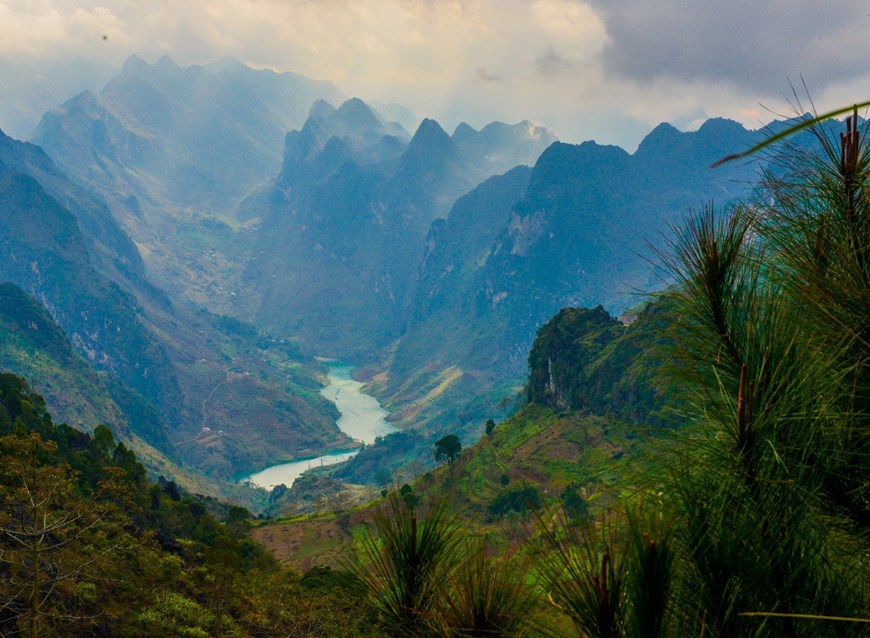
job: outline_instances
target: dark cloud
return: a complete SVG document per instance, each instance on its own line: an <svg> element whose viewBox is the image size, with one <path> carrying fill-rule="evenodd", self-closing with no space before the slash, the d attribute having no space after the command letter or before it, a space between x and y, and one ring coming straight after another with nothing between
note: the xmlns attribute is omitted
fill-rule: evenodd
<svg viewBox="0 0 870 638"><path fill-rule="evenodd" d="M535 65L537 73L541 76L552 76L572 67L570 62L563 57L553 46L548 46L535 60Z"/></svg>
<svg viewBox="0 0 870 638"><path fill-rule="evenodd" d="M604 19L610 40L603 53L606 70L630 79L648 81L663 77L691 80L725 81L748 89L780 89L789 77L795 81L802 74L811 89L820 90L829 83L867 75L867 60L870 55L870 22L866 0L841 0L831 3L815 0L652 0L592 0Z"/></svg>

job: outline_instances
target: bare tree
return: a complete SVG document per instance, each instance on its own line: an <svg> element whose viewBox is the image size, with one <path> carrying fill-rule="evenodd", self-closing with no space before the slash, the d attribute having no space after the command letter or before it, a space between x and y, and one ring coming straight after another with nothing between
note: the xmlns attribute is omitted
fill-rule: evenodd
<svg viewBox="0 0 870 638"><path fill-rule="evenodd" d="M17 632L32 637L43 635L50 625L59 621L84 620L83 616L73 614L61 600L73 598L77 584L97 580L96 573L102 559L119 547L109 540L107 515L112 506L84 499L76 491L74 470L65 465L51 465L45 462L55 453L56 445L32 433L29 437L8 436L0 438L0 611L17 619ZM118 483L110 479L106 488L113 489Z"/></svg>

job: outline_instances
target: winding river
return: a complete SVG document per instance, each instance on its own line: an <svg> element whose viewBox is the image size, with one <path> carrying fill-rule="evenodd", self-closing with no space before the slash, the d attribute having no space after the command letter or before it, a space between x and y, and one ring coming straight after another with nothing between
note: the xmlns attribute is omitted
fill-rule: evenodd
<svg viewBox="0 0 870 638"><path fill-rule="evenodd" d="M338 427L350 437L366 444L374 443L375 438L397 430L384 419L388 415L375 398L360 391L363 384L352 379L350 366L334 362L326 362L329 367L328 376L330 383L321 390L321 394L336 405L341 415L337 422ZM351 451L323 455L319 457L275 465L241 479L269 490L280 483L290 487L295 479L308 469L334 464L348 459L355 455L357 451Z"/></svg>

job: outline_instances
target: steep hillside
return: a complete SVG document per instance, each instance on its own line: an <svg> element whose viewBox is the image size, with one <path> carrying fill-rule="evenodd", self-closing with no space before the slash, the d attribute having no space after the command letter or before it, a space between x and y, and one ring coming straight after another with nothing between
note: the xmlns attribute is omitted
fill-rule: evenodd
<svg viewBox="0 0 870 638"><path fill-rule="evenodd" d="M112 372L129 388L149 400L159 411L164 420L172 420L177 413L181 392L165 351L138 319L133 299L95 269L75 217L46 192L36 179L0 161L0 255L0 279L13 282L39 299L90 362L98 368Z"/></svg>
<svg viewBox="0 0 870 638"><path fill-rule="evenodd" d="M72 180L58 168L40 147L13 139L0 131L0 161L33 177L52 198L60 202L73 213L81 229L91 259L99 269L116 277L124 277L140 282L144 275L144 266L136 246L112 216L104 200Z"/></svg>
<svg viewBox="0 0 870 638"><path fill-rule="evenodd" d="M302 519L284 520L257 528L253 536L288 564L306 569L316 565L333 564L372 515L370 508L353 508L355 483L365 482L375 490L410 483L418 499L445 498L465 529L487 534L495 546L526 539L533 529L534 509L564 503L570 515L582 518L606 511L625 495L657 483L657 459L671 439L671 431L678 425L668 410L671 398L657 394L658 347L665 337L660 308L650 307L628 327L609 316L603 309L564 308L539 331L529 358L529 400L517 413L498 424L490 424L487 434L477 439L480 427L460 434L465 447L453 466L436 467L433 461L434 440L411 431L390 435L382 445L367 448L342 467L324 468L284 493L275 493L271 512L310 511L313 505L307 500L317 493L328 507L348 511ZM413 474L390 463L397 458L416 455L423 460ZM394 453L380 456L388 448Z"/></svg>
<svg viewBox="0 0 870 638"><path fill-rule="evenodd" d="M315 104L304 127L287 135L282 171L272 186L244 201L239 215L256 220L255 253L246 266L245 282L257 295L260 303L252 318L276 332L297 335L308 350L326 356L371 360L403 330L417 270L431 222L445 216L455 200L506 163L537 156L552 136L547 130L524 124L511 127L495 123L479 133L466 126L450 137L434 120L424 120L409 142L399 126L388 123L361 101L353 98L336 109L322 102ZM250 312L250 304L238 298L238 313Z"/></svg>
<svg viewBox="0 0 870 638"><path fill-rule="evenodd" d="M133 432L171 458L227 480L239 473L261 469L275 460L287 460L353 444L336 429L334 407L319 395L318 369L313 361L301 359L291 346L238 321L170 302L146 277L135 246L113 220L103 200L67 179L38 147L4 137L0 138L0 280L12 281L38 299L67 335L80 354L98 371L106 373L103 383ZM41 388L50 380L31 376Z"/></svg>
<svg viewBox="0 0 870 638"><path fill-rule="evenodd" d="M715 198L718 202L744 195L757 167L735 163L715 170L709 167L715 160L758 139L760 133L748 131L732 121L710 120L695 132L683 133L663 123L649 135L634 154L589 142L579 145L554 143L539 157L524 191L516 197L516 185L508 180L489 184L489 196L459 201L445 223L433 228L419 275L412 315L382 375L371 386L389 408L407 406L407 397L420 397L453 379L441 392L446 404L459 404L487 395L491 407L476 414L484 419L495 412L494 405L522 378L527 354L538 328L564 305L602 306L615 314L638 302L638 295L663 285L652 267L653 247L661 244L664 231L688 210ZM459 219L490 219L499 229L490 227L486 247ZM408 420L427 423L441 413L419 405L407 409Z"/></svg>
<svg viewBox="0 0 870 638"><path fill-rule="evenodd" d="M0 369L34 381L31 387L45 398L47 407L60 421L87 432L99 424L105 424L117 435L130 439L126 416L114 401L102 378L76 353L68 338L47 312L35 299L13 284L0 282ZM162 430L149 437L165 449L168 443Z"/></svg>
<svg viewBox="0 0 870 638"><path fill-rule="evenodd" d="M559 411L572 411L616 417L626 422L649 426L669 424L672 418L667 412L659 374L662 346L666 343L668 327L674 320L658 302L646 306L627 327L606 313L600 306L594 309L564 308L540 328L529 355L529 370L527 382L527 401ZM676 397L668 396L667 405L676 406Z"/></svg>

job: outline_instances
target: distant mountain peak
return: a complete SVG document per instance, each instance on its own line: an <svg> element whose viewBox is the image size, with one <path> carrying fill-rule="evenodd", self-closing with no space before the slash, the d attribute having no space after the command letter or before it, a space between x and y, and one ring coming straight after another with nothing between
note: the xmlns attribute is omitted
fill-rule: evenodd
<svg viewBox="0 0 870 638"><path fill-rule="evenodd" d="M458 148L451 138L436 121L428 118L422 121L405 151L402 158L400 171L396 174L405 178L409 175L421 175L433 171L444 170L450 162L449 159L458 157Z"/></svg>
<svg viewBox="0 0 870 638"><path fill-rule="evenodd" d="M452 138L456 143L462 143L473 139L478 135L478 131L465 122L461 122L455 129Z"/></svg>
<svg viewBox="0 0 870 638"><path fill-rule="evenodd" d="M697 132L705 137L713 136L717 137L726 136L741 135L747 131L739 122L726 118L711 118L703 123Z"/></svg>
<svg viewBox="0 0 870 638"><path fill-rule="evenodd" d="M439 124L437 121L426 117L420 124L410 143L411 147L424 145L427 146L433 144L446 145L451 143L450 137Z"/></svg>
<svg viewBox="0 0 870 638"><path fill-rule="evenodd" d="M335 107L327 101L319 98L312 103L307 114L308 118L325 118L327 117L336 111Z"/></svg>
<svg viewBox="0 0 870 638"><path fill-rule="evenodd" d="M123 64L122 67L122 73L125 75L137 75L147 70L149 65L146 61L136 54L131 54Z"/></svg>
<svg viewBox="0 0 870 638"><path fill-rule="evenodd" d="M215 62L205 65L205 69L210 72L215 74L223 72L235 72L249 69L249 67L235 57L227 55Z"/></svg>
<svg viewBox="0 0 870 638"><path fill-rule="evenodd" d="M165 54L153 65L157 68L174 71L181 70L179 66L169 54Z"/></svg>
<svg viewBox="0 0 870 638"><path fill-rule="evenodd" d="M333 118L341 122L352 129L362 130L382 127L382 121L375 113L365 102L358 98L350 98L341 105L331 116Z"/></svg>
<svg viewBox="0 0 870 638"><path fill-rule="evenodd" d="M638 147L636 154L642 155L648 153L658 153L667 150L674 144L678 143L681 139L682 133L672 125L668 123L660 123L642 140Z"/></svg>
<svg viewBox="0 0 870 638"><path fill-rule="evenodd" d="M305 161L323 149L330 135L321 118L312 117L307 120L300 131L291 131L286 134L282 174L282 178L287 179L294 166L299 163Z"/></svg>
<svg viewBox="0 0 870 638"><path fill-rule="evenodd" d="M495 132L508 131L514 128L507 124L503 122L499 121L493 121L484 126L479 133L486 133L491 134Z"/></svg>
<svg viewBox="0 0 870 638"><path fill-rule="evenodd" d="M101 109L100 103L96 95L89 90L85 90L71 98L64 104L49 112L43 116L43 121L59 113L63 114L76 111L90 112L96 109ZM40 127L44 126L41 121Z"/></svg>

